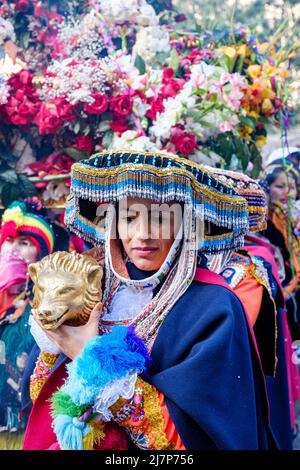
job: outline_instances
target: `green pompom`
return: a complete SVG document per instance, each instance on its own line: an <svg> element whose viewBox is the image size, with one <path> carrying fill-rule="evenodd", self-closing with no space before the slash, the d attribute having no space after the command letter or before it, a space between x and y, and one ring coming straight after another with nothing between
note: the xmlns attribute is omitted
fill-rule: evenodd
<svg viewBox="0 0 300 470"><path fill-rule="evenodd" d="M24 202L20 201L15 201L10 204L9 209L11 209L15 207L20 207L20 208L24 215L26 212L26 206Z"/></svg>
<svg viewBox="0 0 300 470"><path fill-rule="evenodd" d="M88 408L85 404L80 406L75 404L72 400L70 396L63 392L59 391L53 394L51 401L52 415L54 418L59 415L67 415L73 417L78 417L82 415Z"/></svg>

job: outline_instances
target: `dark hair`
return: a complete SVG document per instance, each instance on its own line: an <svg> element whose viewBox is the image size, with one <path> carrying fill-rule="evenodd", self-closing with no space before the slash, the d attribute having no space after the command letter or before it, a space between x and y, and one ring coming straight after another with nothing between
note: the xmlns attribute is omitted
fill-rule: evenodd
<svg viewBox="0 0 300 470"><path fill-rule="evenodd" d="M278 176L282 173L286 172L287 168L286 166L278 164L280 165L272 170L274 171L270 171L270 173L267 173L264 179L264 182L269 186L275 182ZM297 186L298 180L297 174L294 168L290 169L292 170L287 171L288 176L291 176L294 180ZM270 167L274 165L276 165L275 161ZM266 171L268 170L267 168Z"/></svg>

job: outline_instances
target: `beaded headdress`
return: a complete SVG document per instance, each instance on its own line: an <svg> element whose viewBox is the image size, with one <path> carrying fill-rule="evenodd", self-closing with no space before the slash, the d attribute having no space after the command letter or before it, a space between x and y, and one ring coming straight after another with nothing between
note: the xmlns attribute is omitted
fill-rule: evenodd
<svg viewBox="0 0 300 470"><path fill-rule="evenodd" d="M249 232L259 232L265 230L267 225L268 208L267 197L263 189L259 183L248 176L241 173L215 168L214 167L213 172L218 179L234 188L239 194L241 196L245 198L248 204L249 222ZM208 267L219 274L227 264L231 257L234 250L229 250L226 252L209 255L207 257ZM207 233L205 238L209 238L209 233Z"/></svg>
<svg viewBox="0 0 300 470"><path fill-rule="evenodd" d="M70 195L67 202L66 215L66 223L71 230L86 240L97 245L104 242L103 229L94 223L95 215L86 216L86 209L94 204L96 212L97 204L115 202L125 197L147 198L159 203L174 201L186 204L195 219L209 222L218 227L218 233L212 237L205 237L201 242L201 250L205 253L215 253L237 248L243 244L244 235L248 232L248 208L247 201L230 185L216 177L213 170L182 158L166 154L123 150L101 152L72 166Z"/></svg>
<svg viewBox="0 0 300 470"><path fill-rule="evenodd" d="M249 222L249 232L259 232L265 230L267 226L268 204L266 195L258 181L257 181L244 174L222 169L214 168L213 171L217 178L223 182L230 185L244 198L245 198L248 204Z"/></svg>

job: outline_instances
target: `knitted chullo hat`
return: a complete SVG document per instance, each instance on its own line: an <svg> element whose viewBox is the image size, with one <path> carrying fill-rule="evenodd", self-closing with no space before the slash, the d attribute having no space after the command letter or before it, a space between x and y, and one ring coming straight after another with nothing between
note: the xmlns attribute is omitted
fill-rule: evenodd
<svg viewBox="0 0 300 470"><path fill-rule="evenodd" d="M104 203L113 203L125 197L147 198L159 203L174 201L186 204L191 211L195 219L211 222L218 227L218 234L213 237L204 238L201 242L201 251L205 253L215 253L237 248L243 245L244 236L248 231L248 203L233 187L219 179L214 173L214 169L191 162L186 159L167 154L122 150L101 152L72 166L70 195L67 202L66 216L65 220L68 227L88 242L95 244L103 243L103 230L93 222L96 214L97 204Z"/></svg>
<svg viewBox="0 0 300 470"><path fill-rule="evenodd" d="M34 204L15 201L4 211L2 218L2 223L0 233L1 237L0 242L0 246L10 236L14 238L21 236L27 236L35 245L38 251L39 259L51 253L54 245L54 234L51 227L41 215L38 215L38 211ZM37 212L35 213L29 211L31 210Z"/></svg>

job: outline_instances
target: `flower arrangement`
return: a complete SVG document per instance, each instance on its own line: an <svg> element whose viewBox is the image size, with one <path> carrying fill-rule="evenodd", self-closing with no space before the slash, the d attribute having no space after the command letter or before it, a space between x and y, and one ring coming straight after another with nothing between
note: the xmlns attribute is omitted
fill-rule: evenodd
<svg viewBox="0 0 300 470"><path fill-rule="evenodd" d="M8 75L0 75L0 148L12 161L4 170L17 169L17 175L11 197L20 196L21 189L26 183L31 192L47 191L42 201L48 201L51 194L62 197L67 191L70 162L84 158L98 150L121 147L148 150L168 151L198 162L246 171L256 177L261 167L261 151L270 125L287 127L290 113L289 74L287 64L292 51L277 52L273 44L261 43L244 28L216 38L214 35L180 31L171 27L173 23L182 19L172 8L171 1L131 0L127 2L102 0L90 1L73 0L53 3L47 0L18 0L11 2L4 0L0 7L0 41L7 38L17 43L22 49L23 68ZM16 142L24 142L26 156L15 151ZM54 185L49 179L41 181L45 177L58 180ZM61 179L63 174L67 175L65 184ZM4 186L0 180L0 194Z"/></svg>

